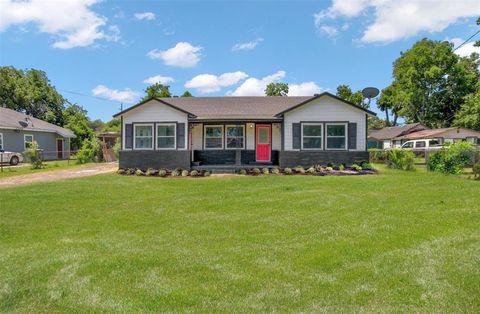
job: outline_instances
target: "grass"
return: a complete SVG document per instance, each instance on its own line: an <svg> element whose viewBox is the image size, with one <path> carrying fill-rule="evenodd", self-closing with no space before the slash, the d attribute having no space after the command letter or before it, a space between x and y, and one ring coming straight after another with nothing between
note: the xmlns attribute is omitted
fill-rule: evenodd
<svg viewBox="0 0 480 314"><path fill-rule="evenodd" d="M77 165L76 160L60 160L58 161L48 161L43 163L44 167L40 169L32 169L29 163L21 164L18 166L13 166L4 165L2 173L0 170L0 178L8 177L27 174L42 172L52 170L64 169L82 166L78 164Z"/></svg>
<svg viewBox="0 0 480 314"><path fill-rule="evenodd" d="M425 313L464 312L479 313L480 306L480 182L420 171L411 173L384 169L379 176L331 177L296 176L181 178L166 179L130 176L104 175L0 190L0 312L342 312L420 312Z"/></svg>

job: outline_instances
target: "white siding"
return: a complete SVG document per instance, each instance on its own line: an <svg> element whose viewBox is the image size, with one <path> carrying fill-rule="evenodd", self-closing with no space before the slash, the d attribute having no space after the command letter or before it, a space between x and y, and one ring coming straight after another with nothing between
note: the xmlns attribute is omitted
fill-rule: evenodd
<svg viewBox="0 0 480 314"><path fill-rule="evenodd" d="M125 130L125 124L134 123L141 123L172 122L185 123L185 142L184 149L187 149L188 135L188 115L185 113L168 106L159 102L155 100L152 100L144 104L123 114L123 130ZM122 136L122 147L125 147L125 136Z"/></svg>
<svg viewBox="0 0 480 314"><path fill-rule="evenodd" d="M273 123L272 126L272 150L281 150L281 124L279 123Z"/></svg>
<svg viewBox="0 0 480 314"><path fill-rule="evenodd" d="M292 147L292 123L319 121L324 122L333 122L340 121L344 122L357 123L357 149L354 151L364 151L366 148L366 113L349 105L328 96L324 96L288 112L284 114L285 136L285 141L284 139L285 150L294 150Z"/></svg>
<svg viewBox="0 0 480 314"><path fill-rule="evenodd" d="M255 148L255 124L253 123L247 123L246 126L246 149L250 150L254 150Z"/></svg>

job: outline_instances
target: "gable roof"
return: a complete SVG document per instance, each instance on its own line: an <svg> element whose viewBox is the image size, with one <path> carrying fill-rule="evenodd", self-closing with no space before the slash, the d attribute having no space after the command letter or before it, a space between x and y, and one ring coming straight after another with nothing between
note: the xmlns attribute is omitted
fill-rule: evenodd
<svg viewBox="0 0 480 314"><path fill-rule="evenodd" d="M197 119L272 119L279 119L279 115L292 109L300 106L320 97L327 95L357 108L370 114L376 115L372 112L345 101L329 93L324 93L314 96L290 96L286 97L280 96L235 96L213 97L185 97L163 98L153 98L140 103L114 115L115 118L133 109L138 107L151 100L154 99L173 108L188 114Z"/></svg>
<svg viewBox="0 0 480 314"><path fill-rule="evenodd" d="M70 130L47 122L24 114L20 112L6 108L0 107L0 128L9 129L21 129L31 131L36 131L56 133L64 137L72 138L76 137L74 133ZM29 122L27 127L22 127L19 122L23 121L27 122L27 117L30 122Z"/></svg>
<svg viewBox="0 0 480 314"><path fill-rule="evenodd" d="M412 132L416 129L420 129L424 130L429 128L425 126L420 123L410 123L412 124L407 124L400 126L386 127L376 131L374 131L367 137L379 140L393 139Z"/></svg>
<svg viewBox="0 0 480 314"><path fill-rule="evenodd" d="M480 138L480 132L473 130L468 129L459 127L448 127L450 128L429 129L413 132L405 135L400 138L403 139L417 139L430 138L441 137L441 135L450 131L457 130L458 132L462 131L464 135L479 136Z"/></svg>

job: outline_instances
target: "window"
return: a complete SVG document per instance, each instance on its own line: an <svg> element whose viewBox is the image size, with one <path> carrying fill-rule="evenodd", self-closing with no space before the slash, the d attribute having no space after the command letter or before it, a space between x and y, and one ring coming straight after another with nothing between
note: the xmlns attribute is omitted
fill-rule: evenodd
<svg viewBox="0 0 480 314"><path fill-rule="evenodd" d="M406 149L413 148L413 143L415 142L411 141L409 141L405 143L402 145L402 148Z"/></svg>
<svg viewBox="0 0 480 314"><path fill-rule="evenodd" d="M302 124L302 149L322 149L323 128L322 124L316 123Z"/></svg>
<svg viewBox="0 0 480 314"><path fill-rule="evenodd" d="M244 143L245 135L245 127L242 125L233 126L229 126L227 125L225 130L226 136L226 143L225 145L227 149L243 149L245 145Z"/></svg>
<svg viewBox="0 0 480 314"><path fill-rule="evenodd" d="M204 127L204 145L205 149L223 149L223 126L221 125L209 125Z"/></svg>
<svg viewBox="0 0 480 314"><path fill-rule="evenodd" d="M415 144L415 148L422 148L426 147L426 141L417 141Z"/></svg>
<svg viewBox="0 0 480 314"><path fill-rule="evenodd" d="M0 133L0 150L3 150L3 135L4 134Z"/></svg>
<svg viewBox="0 0 480 314"><path fill-rule="evenodd" d="M134 148L137 149L153 149L153 124L135 124L134 127Z"/></svg>
<svg viewBox="0 0 480 314"><path fill-rule="evenodd" d="M175 149L176 147L176 124L157 124L157 149Z"/></svg>
<svg viewBox="0 0 480 314"><path fill-rule="evenodd" d="M437 139L432 139L434 140L430 140L429 143L429 147L436 147L441 146L440 141Z"/></svg>
<svg viewBox="0 0 480 314"><path fill-rule="evenodd" d="M326 123L326 149L339 150L345 150L347 146L346 145L346 124L342 123Z"/></svg>
<svg viewBox="0 0 480 314"><path fill-rule="evenodd" d="M25 150L31 147L32 143L33 143L34 139L33 135L29 134L24 134L24 146Z"/></svg>

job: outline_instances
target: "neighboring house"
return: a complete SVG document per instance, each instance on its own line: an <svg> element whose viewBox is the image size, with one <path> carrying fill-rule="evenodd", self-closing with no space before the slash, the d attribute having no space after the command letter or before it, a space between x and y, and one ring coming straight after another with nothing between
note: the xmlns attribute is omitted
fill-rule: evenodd
<svg viewBox="0 0 480 314"><path fill-rule="evenodd" d="M377 148L381 149L398 148L405 142L401 137L411 133L423 130L427 130L429 128L419 123L412 123L400 126L386 127L379 130L373 131L369 134L368 139L368 148Z"/></svg>
<svg viewBox="0 0 480 314"><path fill-rule="evenodd" d="M42 151L43 159L47 160L62 159L67 158L70 154L70 138L76 137L72 131L32 117L10 109L0 107L0 150L23 153L30 145L34 140Z"/></svg>
<svg viewBox="0 0 480 314"><path fill-rule="evenodd" d="M441 144L446 143L452 143L460 141L466 141L470 142L474 144L480 145L480 132L469 129L458 127L449 127L451 128L429 129L415 132L404 135L397 139L404 142L409 140L426 139L438 139Z"/></svg>
<svg viewBox="0 0 480 314"><path fill-rule="evenodd" d="M350 163L368 161L367 142L367 118L374 113L343 100L329 93L323 93L319 95L304 97L201 97L155 98L142 102L115 115L122 120L122 147L119 158L120 168L181 168L188 169L192 167L230 165L237 167L251 167L255 165L278 165L282 167L305 166L330 163Z"/></svg>

